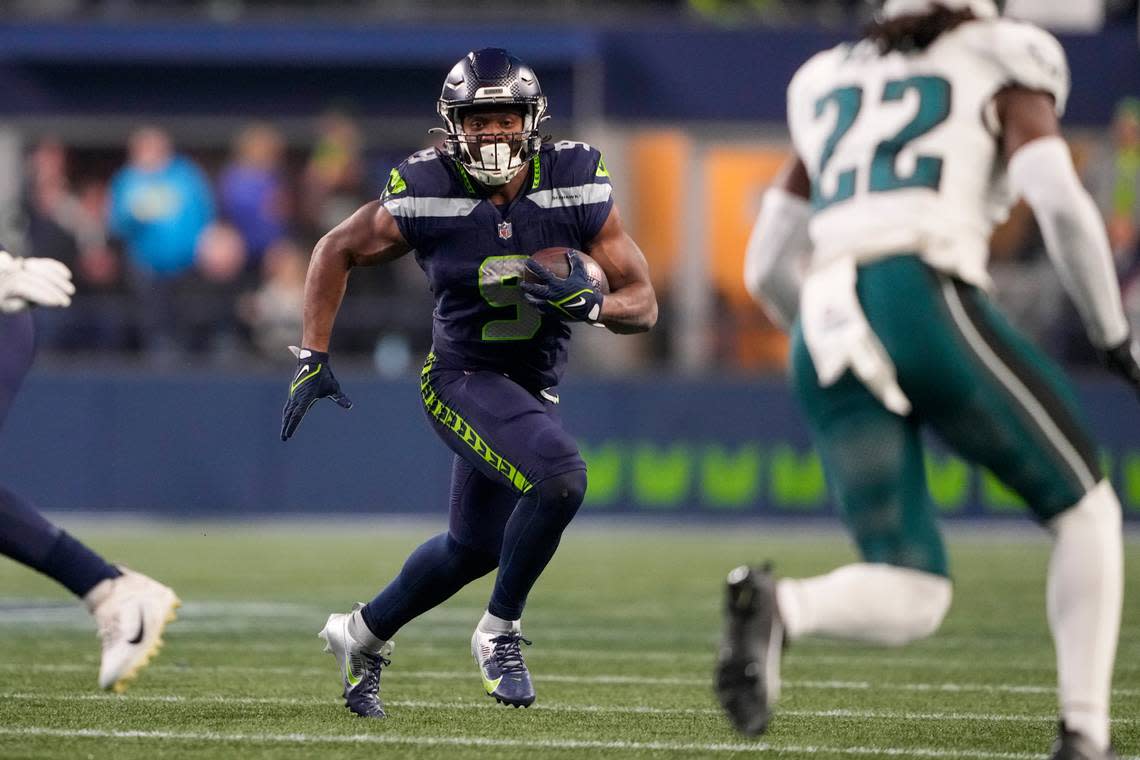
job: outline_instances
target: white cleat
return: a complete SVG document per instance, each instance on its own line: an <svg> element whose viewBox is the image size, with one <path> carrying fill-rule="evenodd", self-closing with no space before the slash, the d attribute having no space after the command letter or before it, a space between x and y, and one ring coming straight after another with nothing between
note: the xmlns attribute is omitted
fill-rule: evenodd
<svg viewBox="0 0 1140 760"><path fill-rule="evenodd" d="M518 629L505 633L488 632L477 628L473 634L471 642L472 654L481 676L485 693L502 704L514 707L529 707L535 700L536 696L531 677L520 650L520 644L532 645L530 641L524 638Z"/></svg>
<svg viewBox="0 0 1140 760"><path fill-rule="evenodd" d="M329 615L325 625L318 635L325 643L324 651L332 654L338 663L342 678L343 694L346 708L360 717L373 718L386 718L386 713L379 695L381 670L391 664L390 657L395 641L384 642L378 651L369 651L352 636L349 629L349 618L363 607L363 603L356 603L349 614L334 613Z"/></svg>
<svg viewBox="0 0 1140 760"><path fill-rule="evenodd" d="M96 620L99 636L102 641L102 657L99 675L99 687L121 693L126 690L128 684L159 650L162 645L162 634L167 624L175 619L175 610L182 604L172 589L146 576L120 566L121 576L100 582L83 599Z"/></svg>

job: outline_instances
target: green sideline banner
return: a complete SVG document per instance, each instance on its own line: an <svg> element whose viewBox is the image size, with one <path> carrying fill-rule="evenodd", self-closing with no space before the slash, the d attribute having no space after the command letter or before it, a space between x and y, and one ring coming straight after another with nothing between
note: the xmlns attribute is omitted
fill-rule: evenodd
<svg viewBox="0 0 1140 760"><path fill-rule="evenodd" d="M790 516L833 514L832 503L818 453L783 442L757 441L730 448L720 444L676 441L664 446L653 441L614 439L583 443L582 450L589 467L589 488L585 507L593 511L681 512L695 508L708 514L734 514L764 512ZM933 502L944 515L1016 515L1024 512L1024 502L986 470L973 468L961 459L941 453L931 453L926 456L927 485ZM1120 452L1105 451L1102 456L1103 469L1116 481L1124 507L1140 516L1140 447Z"/></svg>

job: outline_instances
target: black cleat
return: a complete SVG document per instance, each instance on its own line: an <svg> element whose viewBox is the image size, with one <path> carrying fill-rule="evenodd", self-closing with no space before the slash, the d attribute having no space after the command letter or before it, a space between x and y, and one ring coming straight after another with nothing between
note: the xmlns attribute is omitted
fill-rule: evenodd
<svg viewBox="0 0 1140 760"><path fill-rule="evenodd" d="M761 569L742 565L729 573L727 581L724 631L715 674L714 685L717 696L726 714L737 730L748 736L759 736L767 730L780 690L780 667L785 638L776 598L776 582L768 565Z"/></svg>
<svg viewBox="0 0 1140 760"><path fill-rule="evenodd" d="M1117 760L1117 756L1111 746L1106 750L1097 750L1084 735L1068 730L1063 722L1058 727L1058 736L1052 747L1051 760Z"/></svg>

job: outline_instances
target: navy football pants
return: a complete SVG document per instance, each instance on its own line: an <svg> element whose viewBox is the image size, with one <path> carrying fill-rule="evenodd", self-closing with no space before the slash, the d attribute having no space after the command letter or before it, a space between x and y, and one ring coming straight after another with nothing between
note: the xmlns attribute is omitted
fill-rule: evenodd
<svg viewBox="0 0 1140 760"><path fill-rule="evenodd" d="M32 505L0 486L0 553L12 558L55 579L78 596L83 596L102 579L117 577L120 573L88 548L49 522ZM35 346L32 316L27 311L11 315L0 315L0 425L4 421L34 358Z"/></svg>
<svg viewBox="0 0 1140 760"><path fill-rule="evenodd" d="M430 355L420 380L425 412L438 436L456 453L452 471L448 532L430 539L413 552L399 575L362 612L369 627L380 639L388 639L408 621L446 600L466 584L498 568L499 572L488 608L492 615L511 620L521 618L528 593L553 555L563 531L580 507L586 488L585 465L572 438L562 427L556 403L526 390L507 377L496 372L452 370L436 368Z"/></svg>

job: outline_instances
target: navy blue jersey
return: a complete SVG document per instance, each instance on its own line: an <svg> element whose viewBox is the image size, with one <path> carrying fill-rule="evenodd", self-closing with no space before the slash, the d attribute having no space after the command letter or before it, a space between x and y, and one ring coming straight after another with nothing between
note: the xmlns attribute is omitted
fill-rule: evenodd
<svg viewBox="0 0 1140 760"><path fill-rule="evenodd" d="M544 315L526 302L520 286L525 257L541 249L560 245L584 251L605 224L613 204L610 179L600 152L583 143L561 142L543 146L528 164L526 180L519 195L503 209L490 202L458 163L432 149L417 152L395 169L381 199L428 277L435 301L433 316L433 349L441 368L490 370L504 373L532 391L557 385L565 364L570 327L558 317Z"/></svg>

